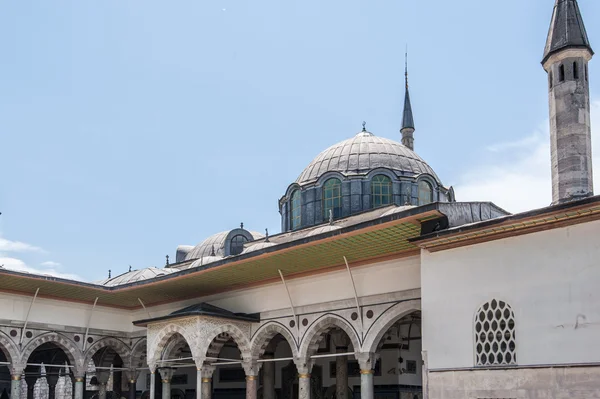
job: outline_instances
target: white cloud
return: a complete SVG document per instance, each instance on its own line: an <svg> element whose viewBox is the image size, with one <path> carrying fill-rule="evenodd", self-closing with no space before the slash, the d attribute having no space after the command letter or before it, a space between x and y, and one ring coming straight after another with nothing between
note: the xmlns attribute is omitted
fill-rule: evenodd
<svg viewBox="0 0 600 399"><path fill-rule="evenodd" d="M492 161L477 165L472 165L469 172L463 174L455 188L457 200L462 201L492 201L497 205L511 212L520 212L548 206L552 202L551 187L550 145L548 122L547 120L540 129L519 141L495 144L486 148ZM594 183L595 189L600 189L600 101L593 101L591 110L592 130L592 143Z"/></svg>
<svg viewBox="0 0 600 399"><path fill-rule="evenodd" d="M42 262L40 265L44 267L60 267L61 265L60 263L52 261L44 261L46 262Z"/></svg>
<svg viewBox="0 0 600 399"><path fill-rule="evenodd" d="M31 252L44 253L45 251L38 247L25 243L17 241L11 241L0 237L0 252Z"/></svg>
<svg viewBox="0 0 600 399"><path fill-rule="evenodd" d="M10 257L4 257L0 253L0 267L10 270L41 275L44 275L74 280L82 280L82 278L76 274L64 273L61 272L52 267L40 269L34 268L29 266L23 261L19 259ZM46 263L55 263L53 262L43 262Z"/></svg>

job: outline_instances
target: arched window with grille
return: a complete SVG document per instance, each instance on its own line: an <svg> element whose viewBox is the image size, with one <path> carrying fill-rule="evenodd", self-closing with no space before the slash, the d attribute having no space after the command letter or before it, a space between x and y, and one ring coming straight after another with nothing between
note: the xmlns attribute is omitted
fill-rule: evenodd
<svg viewBox="0 0 600 399"><path fill-rule="evenodd" d="M371 181L371 197L372 207L374 208L391 204L392 191L392 187L391 180L388 176L384 175L375 175Z"/></svg>
<svg viewBox="0 0 600 399"><path fill-rule="evenodd" d="M516 353L515 318L514 312L510 306L504 301L493 299L480 307L476 313L474 326L475 330L475 344L476 366L512 365L517 364Z"/></svg>
<svg viewBox="0 0 600 399"><path fill-rule="evenodd" d="M291 222L291 229L298 229L301 225L301 195L300 190L296 190L292 193L291 200L291 210L290 214Z"/></svg>
<svg viewBox="0 0 600 399"><path fill-rule="evenodd" d="M331 210L334 218L339 218L342 214L342 206L341 185L341 181L336 178L331 178L326 181L323 187L323 211L324 219L328 219Z"/></svg>
<svg viewBox="0 0 600 399"><path fill-rule="evenodd" d="M236 255L241 254L244 248L244 243L247 242L247 238L243 235L239 234L231 238L230 245L230 255Z"/></svg>
<svg viewBox="0 0 600 399"><path fill-rule="evenodd" d="M424 205L433 202L433 191L432 187L430 183L424 180L421 180L418 184L418 195L419 205Z"/></svg>

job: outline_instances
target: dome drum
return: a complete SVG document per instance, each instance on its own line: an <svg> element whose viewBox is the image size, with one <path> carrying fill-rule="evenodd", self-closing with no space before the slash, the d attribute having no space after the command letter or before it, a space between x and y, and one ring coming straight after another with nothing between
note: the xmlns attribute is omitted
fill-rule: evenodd
<svg viewBox="0 0 600 399"><path fill-rule="evenodd" d="M301 188L296 183L280 201L280 210L282 218L282 231L289 231L325 223L329 220L327 202L324 186L329 179L336 179L340 182L338 214L333 215L335 220L382 206L391 205L403 206L407 204L418 205L432 202L452 200L448 190L441 186L432 175L424 174L411 178L399 177L392 171L379 168L373 171L366 176L355 176L347 178L338 173L327 173L314 184ZM300 194L300 215L298 224L293 225L292 208L292 197L297 190ZM379 185L381 188L382 182L389 184L387 189L377 191L374 186ZM430 193L427 198L427 189Z"/></svg>

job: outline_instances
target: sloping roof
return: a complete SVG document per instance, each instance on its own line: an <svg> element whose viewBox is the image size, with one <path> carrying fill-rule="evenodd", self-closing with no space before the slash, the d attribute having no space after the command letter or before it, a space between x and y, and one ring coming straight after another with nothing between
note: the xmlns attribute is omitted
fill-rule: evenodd
<svg viewBox="0 0 600 399"><path fill-rule="evenodd" d="M255 322L260 322L260 316L255 314L251 315L243 313L235 313L207 303L198 303L173 312L168 315L155 318L134 321L133 324L139 326L144 326L150 323L160 321L176 318L194 316L205 316L223 318L233 320L239 320Z"/></svg>
<svg viewBox="0 0 600 399"><path fill-rule="evenodd" d="M304 185L315 182L323 175L328 172L335 171L347 176L358 176L365 175L377 168L387 168L399 174L413 177L425 173L434 176L439 183L439 179L431 167L413 151L398 142L385 138L376 136L367 131L362 131L352 138L345 140L330 147L317 156L304 170L295 182L300 185Z"/></svg>
<svg viewBox="0 0 600 399"><path fill-rule="evenodd" d="M580 11L577 0L556 0L553 13L546 44L542 64L553 54L561 50L568 48L587 48L593 54Z"/></svg>

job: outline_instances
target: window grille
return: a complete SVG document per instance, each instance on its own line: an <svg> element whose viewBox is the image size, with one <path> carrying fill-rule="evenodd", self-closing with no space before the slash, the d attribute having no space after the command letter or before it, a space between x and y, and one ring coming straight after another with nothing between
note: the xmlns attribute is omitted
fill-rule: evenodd
<svg viewBox="0 0 600 399"><path fill-rule="evenodd" d="M295 190L291 197L291 229L298 229L301 225L301 195L300 190Z"/></svg>
<svg viewBox="0 0 600 399"><path fill-rule="evenodd" d="M430 184L426 181L423 180L418 183L418 195L419 205L424 205L433 202L433 190L431 184Z"/></svg>
<svg viewBox="0 0 600 399"><path fill-rule="evenodd" d="M341 187L341 183L339 179L335 178L331 178L324 183L323 190L323 207L324 219L329 219L329 211L332 210L333 218L338 219L342 214L342 204Z"/></svg>
<svg viewBox="0 0 600 399"><path fill-rule="evenodd" d="M247 240L245 236L241 235L236 235L231 239L230 246L230 255L236 255L241 254L244 248L244 243L248 241Z"/></svg>
<svg viewBox="0 0 600 399"><path fill-rule="evenodd" d="M504 365L509 365L516 364L515 316L511 307L505 302L494 299L480 307L475 316L475 342L476 366Z"/></svg>
<svg viewBox="0 0 600 399"><path fill-rule="evenodd" d="M382 175L377 175L372 178L371 184L371 191L372 207L374 208L391 204L391 193L392 189L391 180L388 176Z"/></svg>

